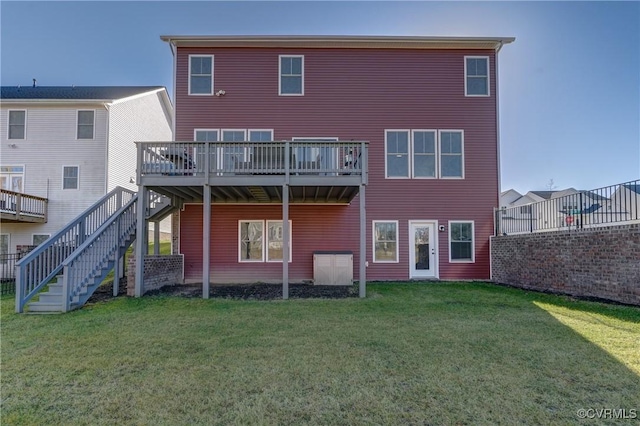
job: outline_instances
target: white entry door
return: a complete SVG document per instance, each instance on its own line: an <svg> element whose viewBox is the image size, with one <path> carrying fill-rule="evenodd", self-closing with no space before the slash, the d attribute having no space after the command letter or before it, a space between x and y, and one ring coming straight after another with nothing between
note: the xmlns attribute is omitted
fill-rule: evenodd
<svg viewBox="0 0 640 426"><path fill-rule="evenodd" d="M409 246L409 256L410 278L437 278L437 242L435 236L436 222L420 221L409 221L409 235L410 239Z"/></svg>

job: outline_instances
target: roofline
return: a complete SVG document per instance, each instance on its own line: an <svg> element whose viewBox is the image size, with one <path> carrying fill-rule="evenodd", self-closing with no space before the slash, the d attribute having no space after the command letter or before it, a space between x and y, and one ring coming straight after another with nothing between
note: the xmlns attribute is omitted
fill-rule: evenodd
<svg viewBox="0 0 640 426"><path fill-rule="evenodd" d="M1 100L2 104L14 104L33 103L42 104L40 103L49 104L75 104L80 103L84 104L105 103L114 103L127 101L131 98L135 98L140 96L144 96L162 91L166 92L166 87L157 86L149 90L132 95L120 98L92 99L70 99L48 98L2 98ZM29 85L24 87L29 88Z"/></svg>
<svg viewBox="0 0 640 426"><path fill-rule="evenodd" d="M364 48L387 49L487 49L498 50L505 44L513 43L515 37L451 37L429 36L294 36L276 35L260 36L180 35L161 35L162 40L178 47L277 47L300 48Z"/></svg>

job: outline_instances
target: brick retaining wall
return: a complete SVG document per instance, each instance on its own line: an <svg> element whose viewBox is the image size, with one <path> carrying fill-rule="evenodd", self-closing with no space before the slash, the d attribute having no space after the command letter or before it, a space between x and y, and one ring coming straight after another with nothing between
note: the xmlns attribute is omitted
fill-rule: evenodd
<svg viewBox="0 0 640 426"><path fill-rule="evenodd" d="M144 257L144 285L142 294L152 290L158 289L166 285L183 284L184 270L184 266L183 255L148 255ZM127 271L127 296L134 296L135 286L135 271L136 257L130 256Z"/></svg>
<svg viewBox="0 0 640 426"><path fill-rule="evenodd" d="M566 294L581 297L594 297L629 304L640 305L640 224L630 224L575 231L563 231L491 237L491 250L492 281L526 289Z"/></svg>

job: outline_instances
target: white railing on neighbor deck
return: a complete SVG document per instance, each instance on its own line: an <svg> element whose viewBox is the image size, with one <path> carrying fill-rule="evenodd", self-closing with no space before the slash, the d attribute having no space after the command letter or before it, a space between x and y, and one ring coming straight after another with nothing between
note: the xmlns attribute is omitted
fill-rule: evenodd
<svg viewBox="0 0 640 426"><path fill-rule="evenodd" d="M34 296L47 284L61 272L64 260L81 245L85 242L88 236L96 232L110 217L133 199L136 193L118 186L107 194L66 226L20 260L16 265L16 312L22 312L26 303Z"/></svg>
<svg viewBox="0 0 640 426"><path fill-rule="evenodd" d="M91 294L83 294L83 290L96 285L96 279L102 280L108 266L125 253L122 253L132 241L136 231L136 222L137 194L118 211L114 214L63 262L63 312L69 311L72 302L84 303L83 297L88 298Z"/></svg>
<svg viewBox="0 0 640 426"><path fill-rule="evenodd" d="M248 175L255 174L304 174L327 175L362 174L365 168L368 142L360 141L274 141L252 142L138 142L138 169L142 175L203 176L208 172L212 176Z"/></svg>
<svg viewBox="0 0 640 426"><path fill-rule="evenodd" d="M30 195L4 189L0 189L0 210L4 213L15 215L16 220L20 220L21 217L26 216L41 219L43 223L47 221L47 206L48 202L47 198Z"/></svg>

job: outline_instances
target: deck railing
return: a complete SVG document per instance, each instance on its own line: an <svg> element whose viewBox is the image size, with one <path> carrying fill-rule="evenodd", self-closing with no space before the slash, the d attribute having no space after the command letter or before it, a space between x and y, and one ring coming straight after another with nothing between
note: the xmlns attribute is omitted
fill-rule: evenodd
<svg viewBox="0 0 640 426"><path fill-rule="evenodd" d="M324 141L320 142L292 141L279 141L245 142L138 142L138 170L142 176L155 175L188 176L224 176L262 174L310 174L331 176L349 174L359 175L366 171L367 142L357 141Z"/></svg>
<svg viewBox="0 0 640 426"><path fill-rule="evenodd" d="M586 191L581 191L571 194L535 203L506 208L497 209L495 213L495 227L497 235L503 235L562 230L574 230L640 221L640 180L627 182Z"/></svg>
<svg viewBox="0 0 640 426"><path fill-rule="evenodd" d="M14 215L16 220L20 220L22 217L27 216L31 218L40 219L45 223L47 220L47 206L48 202L47 198L30 195L4 189L0 189L0 211L4 214Z"/></svg>
<svg viewBox="0 0 640 426"><path fill-rule="evenodd" d="M64 260L86 240L88 236L94 233L115 213L130 201L137 193L120 187L118 187L107 194L66 226L37 247L16 264L16 312L22 312L26 303L57 275L61 272Z"/></svg>

